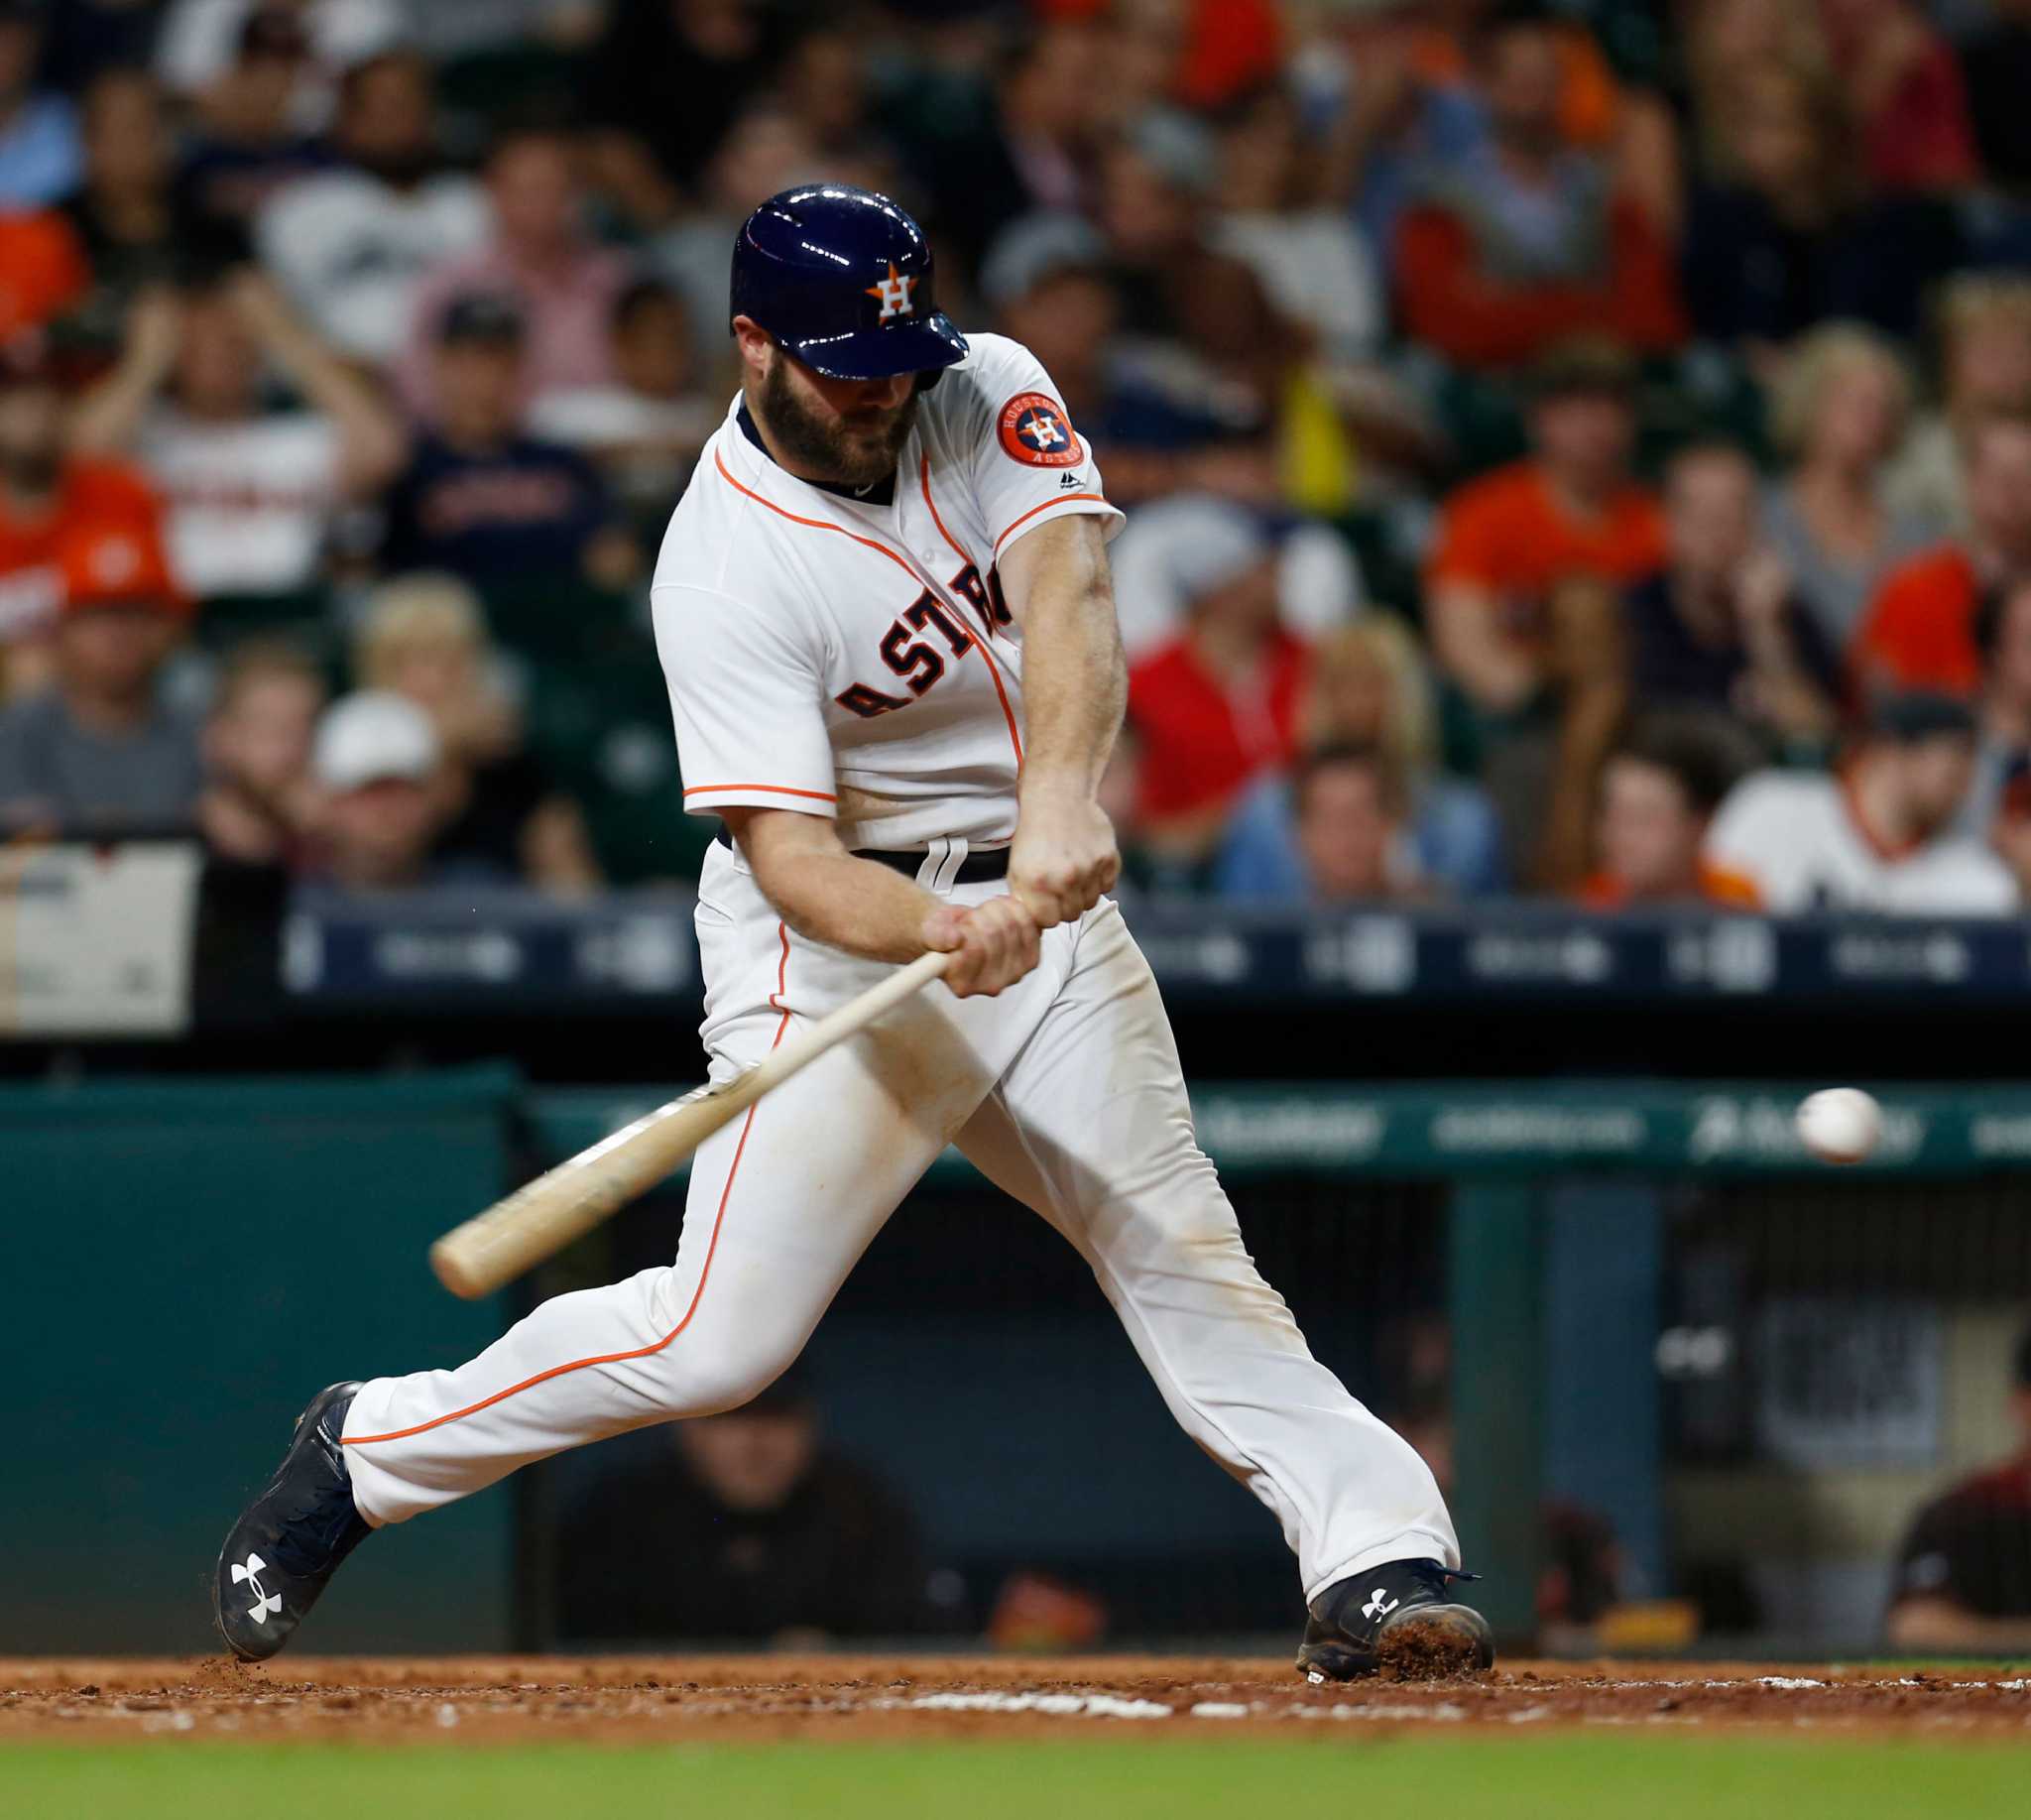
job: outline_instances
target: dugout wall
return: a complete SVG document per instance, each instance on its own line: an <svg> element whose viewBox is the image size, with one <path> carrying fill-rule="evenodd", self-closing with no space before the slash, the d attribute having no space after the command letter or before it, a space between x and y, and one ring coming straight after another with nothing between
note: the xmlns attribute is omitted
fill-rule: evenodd
<svg viewBox="0 0 2031 1820"><path fill-rule="evenodd" d="M1547 1503L1599 1517L1625 1564L1624 1598L1686 1602L1717 1651L1818 1654L1873 1647L1897 1536L1929 1492L2004 1451L2007 1347L2031 1312L2031 1089L1884 1089L1889 1132L1870 1165L1835 1172L1804 1158L1790 1133L1791 1087L1519 1086L1211 1088L1197 1098L1201 1137L1232 1184L1248 1241L1324 1359L1386 1415L1450 1429L1455 1507L1486 1605L1512 1638L1531 1633L1547 1583ZM309 1392L346 1372L454 1363L515 1313L515 1298L462 1305L436 1289L422 1253L441 1226L662 1097L655 1089L529 1091L503 1069L351 1079L40 1087L0 1090L0 1209L15 1256L0 1279L10 1549L0 1556L0 1650L203 1650L202 1570L223 1523ZM896 1484L971 1593L955 1608L969 1625L1011 1568L1040 1566L1100 1592L1120 1639L1279 1634L1294 1617L1287 1559L1266 1516L1181 1439L1070 1250L949 1156L879 1241L812 1345L812 1369L834 1437ZM597 1448L368 1549L318 1629L318 1648L480 1649L550 1640L542 1555L561 1502L597 1486ZM525 1286L546 1294L668 1255L678 1183Z"/></svg>
<svg viewBox="0 0 2031 1820"><path fill-rule="evenodd" d="M1374 1406L1452 1461L1452 1502L1484 1604L1511 1640L1782 1655L1876 1649L1895 1548L1923 1499L2008 1449L2008 1347L2031 1315L2031 1233L2022 1178L2031 1161L2031 1090L1882 1087L1887 1135L1870 1163L1837 1171L1806 1156L1790 1128L1796 1087L1567 1083L1407 1087L1231 1085L1194 1094L1201 1138L1231 1186L1251 1249L1295 1310L1316 1352ZM972 1583L971 1621L983 1618L997 1577L1026 1563L1102 1591L1124 1636L1179 1638L1266 1630L1288 1621L1290 1573L1271 1523L1177 1436L1090 1283L1058 1242L948 1154L875 1246L814 1340L811 1356L832 1431L903 1488ZM644 1110L656 1095L550 1089L531 1101L540 1152L561 1156ZM558 1287L659 1261L677 1209L675 1185L566 1264ZM1605 1547L1616 1557L1616 1609L1606 1617L1570 1581ZM538 1513L597 1484L592 1456L559 1467Z"/></svg>
<svg viewBox="0 0 2031 1820"><path fill-rule="evenodd" d="M323 1385L386 1360L418 1367L454 1364L492 1336L499 1311L446 1297L423 1267L422 1251L447 1208L477 1208L500 1191L517 1078L507 1069L330 1082L278 1079L0 1089L0 1220L9 1260L0 1276L0 1428L8 1437L0 1578L0 1653L212 1652L206 1574L234 1513L272 1468L299 1409ZM514 1515L507 1499L475 1499L391 1548L364 1550L316 1631L319 1651L498 1649L510 1638Z"/></svg>

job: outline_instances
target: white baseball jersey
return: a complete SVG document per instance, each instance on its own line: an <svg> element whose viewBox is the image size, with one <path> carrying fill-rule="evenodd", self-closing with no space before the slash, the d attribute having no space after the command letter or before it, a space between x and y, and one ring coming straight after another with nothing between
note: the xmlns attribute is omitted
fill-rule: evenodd
<svg viewBox="0 0 2031 1820"><path fill-rule="evenodd" d="M1765 908L1780 914L1844 909L1910 914L1958 915L2002 914L2014 910L2019 897L2010 874L1994 855L1971 840L1953 835L1906 851L1886 851L1859 825L1844 784L1829 776L1772 772L1746 779L1728 798L1714 822L1707 844L1708 860L1753 881Z"/></svg>
<svg viewBox="0 0 2031 1820"><path fill-rule="evenodd" d="M464 1367L370 1380L347 1411L343 1436L356 1508L377 1527L437 1508L549 1453L637 1426L736 1407L785 1369L876 1231L948 1143L1081 1250L1186 1432L1274 1512L1297 1558L1305 1597L1384 1562L1426 1557L1457 1564L1459 1544L1430 1469L1313 1359L1290 1312L1254 1269L1211 1162L1198 1148L1174 1045L1154 979L1114 903L1043 931L1037 967L997 997L958 999L936 984L807 1066L706 1141L692 1160L682 1233L672 1265L544 1302ZM732 414L709 443L663 545L653 601L692 809L750 803L838 816L851 845L925 849L915 875L925 890L969 910L1006 891L1005 880L960 878L965 851L1012 837L1022 727L1019 642L994 587L994 562L1024 530L1069 512L1120 518L1037 362L1013 342L983 335L924 399L888 504L840 497L777 469ZM894 974L787 927L737 849L715 844L702 866L696 921L706 992L703 1040L718 1079L757 1065L791 1030Z"/></svg>
<svg viewBox="0 0 2031 1820"><path fill-rule="evenodd" d="M205 424L164 405L144 422L135 453L164 496L172 568L179 584L193 595L285 593L309 586L319 574L327 526L342 504L340 432L330 419L314 411L299 411L227 424Z"/></svg>
<svg viewBox="0 0 2031 1820"><path fill-rule="evenodd" d="M848 846L913 849L945 836L992 847L1013 837L1021 743L1021 646L996 577L996 563L1018 536L1061 515L1099 514L1112 537L1124 519L1104 498L1099 470L1038 361L1019 345L997 335L971 335L971 352L924 394L886 505L800 481L777 465L744 425L738 400L707 445L662 543L652 595L657 638L671 695L687 808L706 814L736 804L839 815Z"/></svg>

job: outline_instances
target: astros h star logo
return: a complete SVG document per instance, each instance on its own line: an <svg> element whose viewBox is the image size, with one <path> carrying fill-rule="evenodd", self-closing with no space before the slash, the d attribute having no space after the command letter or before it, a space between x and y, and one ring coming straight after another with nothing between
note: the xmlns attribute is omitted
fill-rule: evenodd
<svg viewBox="0 0 2031 1820"><path fill-rule="evenodd" d="M1064 444L1065 436L1058 418L1052 411L1039 409L1031 411L1018 425L1016 433L1031 447L1041 454L1051 453Z"/></svg>
<svg viewBox="0 0 2031 1820"><path fill-rule="evenodd" d="M888 278L866 289L865 294L875 298L883 304L878 320L887 320L893 316L913 314L914 307L911 293L918 280L917 275L900 275L892 260L888 267Z"/></svg>

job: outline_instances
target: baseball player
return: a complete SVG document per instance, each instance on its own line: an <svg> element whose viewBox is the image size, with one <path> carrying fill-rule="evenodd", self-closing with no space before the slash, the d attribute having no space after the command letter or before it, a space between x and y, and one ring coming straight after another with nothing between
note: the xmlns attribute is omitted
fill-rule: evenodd
<svg viewBox="0 0 2031 1820"><path fill-rule="evenodd" d="M1123 521L1049 378L1025 348L994 335L963 336L936 305L931 252L917 223L886 196L827 184L778 193L746 220L732 256L731 317L743 384L674 512L658 559L652 602L691 811L719 817L695 911L706 989L702 1035L716 1080L757 1064L796 1022L821 1016L926 950L953 956L946 978L789 1080L699 1148L675 1262L605 1288L551 1298L462 1368L338 1385L309 1403L275 1479L230 1529L213 1581L218 1626L237 1655L262 1660L282 1648L355 1544L560 1450L641 1426L738 1407L789 1366L873 1235L948 1143L1062 1233L1090 1265L1178 1422L1275 1514L1297 1558L1310 1615L1297 1664L1316 1678L1487 1668L1493 1658L1488 1626L1452 1596L1458 1543L1439 1490L1421 1458L1315 1362L1283 1301L1256 1274L1211 1162L1196 1145L1176 1049L1152 975L1109 898L1119 856L1095 793L1122 714L1125 680L1104 546Z"/></svg>

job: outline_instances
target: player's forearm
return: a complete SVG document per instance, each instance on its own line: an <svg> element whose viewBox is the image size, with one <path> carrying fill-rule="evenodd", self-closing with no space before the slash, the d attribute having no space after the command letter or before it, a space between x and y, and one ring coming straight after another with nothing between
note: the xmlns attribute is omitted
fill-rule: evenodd
<svg viewBox="0 0 2031 1820"><path fill-rule="evenodd" d="M904 964L927 951L923 935L926 916L938 907L936 900L912 881L877 863L842 853L801 853L792 864L756 866L756 878L769 902L791 929L808 939L871 960Z"/></svg>
<svg viewBox="0 0 2031 1820"><path fill-rule="evenodd" d="M1102 539L1096 521L1079 518L1040 528L1028 541L1042 544L1021 599L1025 746L1019 794L1025 800L1044 795L1091 799L1107 767L1126 704L1126 668Z"/></svg>

